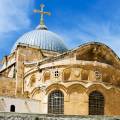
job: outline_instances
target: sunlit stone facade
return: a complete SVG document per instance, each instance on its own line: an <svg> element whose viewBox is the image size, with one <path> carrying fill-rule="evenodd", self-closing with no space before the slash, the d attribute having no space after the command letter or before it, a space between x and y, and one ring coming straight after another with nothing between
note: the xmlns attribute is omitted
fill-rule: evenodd
<svg viewBox="0 0 120 120"><path fill-rule="evenodd" d="M118 56L113 52L111 48L101 43L93 42L84 44L72 50L67 50L67 49L62 41L59 36L47 30L45 26L40 25L37 29L32 32L27 33L20 38L15 44L12 50L11 54L3 58L3 65L0 71L0 96L1 94L0 103L0 111L13 112L39 113L42 114L52 114L75 115L109 115L111 116L116 115L120 115L120 60Z"/></svg>
<svg viewBox="0 0 120 120"><path fill-rule="evenodd" d="M67 52L61 54L57 52L49 51L31 47L30 46L22 45L17 46L17 49L11 54L3 59L3 68L1 69L0 86L0 95L14 98L21 99L38 100L40 109L39 113L43 114L51 113L55 114L76 115L102 114L107 115L120 115L120 72L120 63L119 59L116 55L110 48L103 44L93 42L95 43L88 43ZM20 104L10 103L15 104L17 108ZM89 97L93 92L93 98ZM18 112L23 112L20 108ZM95 102L90 102L92 100Z"/></svg>

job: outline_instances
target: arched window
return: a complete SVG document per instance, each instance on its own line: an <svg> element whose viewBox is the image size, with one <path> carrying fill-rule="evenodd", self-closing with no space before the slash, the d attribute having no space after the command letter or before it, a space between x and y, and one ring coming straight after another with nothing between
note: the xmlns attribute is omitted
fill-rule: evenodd
<svg viewBox="0 0 120 120"><path fill-rule="evenodd" d="M10 108L10 112L15 112L15 105L11 105Z"/></svg>
<svg viewBox="0 0 120 120"><path fill-rule="evenodd" d="M104 97L101 93L97 91L92 91L94 92L90 93L89 98L89 115L104 115Z"/></svg>
<svg viewBox="0 0 120 120"><path fill-rule="evenodd" d="M55 90L57 91L54 91L51 93L50 94L48 97L48 113L55 114L64 114L64 94L59 90Z"/></svg>

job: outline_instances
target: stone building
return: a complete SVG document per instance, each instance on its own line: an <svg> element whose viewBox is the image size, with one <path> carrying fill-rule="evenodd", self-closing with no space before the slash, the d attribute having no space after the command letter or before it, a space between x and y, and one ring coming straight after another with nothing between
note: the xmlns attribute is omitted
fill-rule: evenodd
<svg viewBox="0 0 120 120"><path fill-rule="evenodd" d="M76 115L120 115L120 61L119 57L115 54L113 50L106 45L101 43L96 42L92 42L81 45L72 50L68 50L64 44L60 36L48 30L44 23L43 18L43 14L51 14L48 12L43 12L43 5L41 5L41 11L35 9L35 12L41 13L41 20L40 24L36 29L25 34L17 40L12 49L10 55L4 57L2 61L3 65L0 71L0 111L13 112L37 113L44 114L53 114Z"/></svg>

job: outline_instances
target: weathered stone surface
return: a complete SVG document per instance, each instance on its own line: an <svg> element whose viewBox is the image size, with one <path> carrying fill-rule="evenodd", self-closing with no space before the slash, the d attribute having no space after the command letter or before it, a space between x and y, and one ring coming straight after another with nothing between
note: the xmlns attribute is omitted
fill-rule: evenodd
<svg viewBox="0 0 120 120"><path fill-rule="evenodd" d="M120 116L70 116L68 115L69 116L64 115L66 116L62 115L48 115L34 114L28 114L14 113L0 113L0 120L120 120Z"/></svg>
<svg viewBox="0 0 120 120"><path fill-rule="evenodd" d="M104 115L113 116L120 115L120 73L120 59L115 55L111 49L106 46L102 44L94 43L90 43L79 47L74 50L68 51L67 53L61 54L55 52L38 49L28 46L18 46L14 53L6 57L3 61L3 67L0 73L1 74L0 79L0 96L11 96L18 99L15 100L3 98L0 97L0 111L5 112L10 112L10 107L14 104L16 109L15 112L29 113L33 113L48 114L48 98L51 93L56 90L60 90L64 95L64 115L88 115L90 110L89 103L90 94L96 90L104 96L105 105L104 103ZM30 102L26 102L26 100L20 104L21 98L29 98ZM32 99L39 101L39 104L33 105ZM49 116L49 118L40 117L39 119L54 119ZM58 118L61 120L66 119L70 119L63 117ZM32 117L28 118L32 120ZM76 116L74 119L78 119ZM90 120L93 118L89 117ZM100 119L99 117L95 119ZM114 119L113 117L109 119Z"/></svg>

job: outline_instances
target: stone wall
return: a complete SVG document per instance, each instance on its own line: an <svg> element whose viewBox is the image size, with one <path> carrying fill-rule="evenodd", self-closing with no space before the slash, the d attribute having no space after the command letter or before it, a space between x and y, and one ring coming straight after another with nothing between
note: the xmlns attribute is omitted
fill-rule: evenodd
<svg viewBox="0 0 120 120"><path fill-rule="evenodd" d="M47 115L33 114L27 114L13 113L0 113L0 120L120 120L120 116L71 116L57 115Z"/></svg>
<svg viewBox="0 0 120 120"><path fill-rule="evenodd" d="M10 112L11 106L14 105L15 107L15 112L22 113L37 113L35 114L41 113L41 109L40 105L41 107L40 101L36 100L24 99L9 97L4 97L0 96L0 112Z"/></svg>
<svg viewBox="0 0 120 120"><path fill-rule="evenodd" d="M10 79L12 78L5 77L1 75L0 76L0 96L15 96L15 87L16 83L15 85L15 79Z"/></svg>

